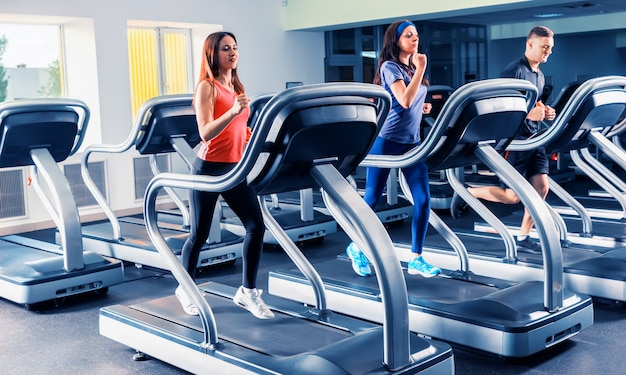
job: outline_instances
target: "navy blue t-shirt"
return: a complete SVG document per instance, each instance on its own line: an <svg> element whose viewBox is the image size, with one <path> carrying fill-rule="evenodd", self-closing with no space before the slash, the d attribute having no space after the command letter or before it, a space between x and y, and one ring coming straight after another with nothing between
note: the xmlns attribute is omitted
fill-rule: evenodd
<svg viewBox="0 0 626 375"><path fill-rule="evenodd" d="M512 62L504 68L500 76L502 78L514 78L527 80L536 86L539 94L543 92L545 81L544 75L540 70L534 71L531 68L525 56L524 56ZM526 139L536 134L540 128L541 122L537 121L525 120L525 125L522 125L518 133L518 139Z"/></svg>

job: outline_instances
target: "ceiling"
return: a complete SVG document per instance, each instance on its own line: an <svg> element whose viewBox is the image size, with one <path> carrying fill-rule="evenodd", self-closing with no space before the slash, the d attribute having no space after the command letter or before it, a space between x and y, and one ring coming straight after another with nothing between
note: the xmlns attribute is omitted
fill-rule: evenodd
<svg viewBox="0 0 626 375"><path fill-rule="evenodd" d="M450 22L468 24L493 25L526 22L537 22L541 20L552 19L564 19L568 18L626 12L626 0L595 0L591 1L570 1L566 2L544 1L534 1L527 3L510 4L506 6L488 8L482 9L478 8L470 9L468 14L440 17L442 18L430 18L429 21ZM558 15L560 16L548 18L542 18L536 16L538 15ZM540 2L542 6L529 6Z"/></svg>

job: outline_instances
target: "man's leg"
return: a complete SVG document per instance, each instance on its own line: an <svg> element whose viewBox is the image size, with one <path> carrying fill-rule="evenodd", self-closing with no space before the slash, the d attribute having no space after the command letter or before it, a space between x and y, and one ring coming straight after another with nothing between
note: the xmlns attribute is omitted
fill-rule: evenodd
<svg viewBox="0 0 626 375"><path fill-rule="evenodd" d="M508 204L515 204L519 202L519 199L515 193L511 189L498 186L482 186L478 187L471 187L467 190L476 198L492 202ZM458 219L467 209L469 206L455 191L451 203L451 215L454 219Z"/></svg>
<svg viewBox="0 0 626 375"><path fill-rule="evenodd" d="M524 213L521 224L517 240L519 246L525 247L535 251L541 251L540 245L539 245L531 241L528 236L534 224L534 223L527 209L524 209ZM540 196L544 201L547 196L549 190L548 185L548 178L547 174L537 174L533 176L528 180Z"/></svg>
<svg viewBox="0 0 626 375"><path fill-rule="evenodd" d="M530 182L541 198L545 201L549 190L548 183L548 178L547 174L539 174L531 177ZM525 210L524 215L522 221L519 234L522 235L528 235L534 224L532 219L530 215L526 209Z"/></svg>
<svg viewBox="0 0 626 375"><path fill-rule="evenodd" d="M488 201L497 203L510 204L516 204L519 202L519 198L512 189L507 188L503 188L499 186L482 186L480 187L468 188L468 190L475 198L482 199Z"/></svg>

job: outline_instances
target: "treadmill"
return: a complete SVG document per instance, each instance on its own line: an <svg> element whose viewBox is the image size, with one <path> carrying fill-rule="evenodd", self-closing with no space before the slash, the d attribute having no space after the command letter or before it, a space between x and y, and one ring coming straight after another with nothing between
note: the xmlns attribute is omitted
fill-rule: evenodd
<svg viewBox="0 0 626 375"><path fill-rule="evenodd" d="M380 86L358 83L334 83L305 86L285 90L272 98L264 109L241 162L224 176L195 176L175 174L161 174L153 178L146 192L145 213L150 236L177 280L198 307L201 316L193 317L185 314L175 296L145 302L130 306L116 305L100 309L100 333L107 337L192 373L319 374L453 374L454 366L451 348L445 343L428 340L409 332L407 297L404 278L394 254L385 250L392 244L389 236L374 214L345 179L366 155L390 106L389 95ZM212 282L196 285L177 259L156 224L155 202L158 191L164 186L209 191L222 191L246 178L261 195L298 190L320 185L331 194L342 208L341 216L359 228L370 247L371 258L379 272L379 282L385 318L382 326L329 311L326 307L316 308L269 295L264 299L277 317L273 320L260 320L231 301L237 289ZM303 254L265 208L263 212L268 227L298 266L310 266ZM320 285L319 300L325 301L325 289Z"/></svg>
<svg viewBox="0 0 626 375"><path fill-rule="evenodd" d="M157 96L145 102L139 110L133 126L127 139L119 145L99 144L92 144L85 149L81 163L81 171L85 184L107 216L108 221L87 223L82 226L83 243L99 254L131 262L138 265L164 269L169 268L151 242L143 219L131 216L118 218L91 177L89 171L89 158L93 153L120 154L134 148L139 155L149 155L153 172L158 173L156 157L167 153L176 153L191 168L195 155L193 149L200 141L195 114L192 104L192 94ZM225 229L220 228L220 217L216 208L210 237L200 252L197 269L217 264L232 263L241 256L243 238ZM159 214L160 223L165 237L172 248L179 254L188 236L189 218L187 206L173 189L165 189L178 208L178 213L174 215L166 211Z"/></svg>
<svg viewBox="0 0 626 375"><path fill-rule="evenodd" d="M440 276L428 279L418 276L406 276L408 292L411 331L473 349L506 357L523 357L536 353L572 337L593 324L593 304L588 296L572 292L563 285L560 243L541 199L524 179L499 154L512 139L525 118L529 107L534 104L537 93L533 85L523 80L499 78L466 84L454 92L446 103L433 128L422 144L407 154L396 156L369 155L362 163L386 168L406 166L424 159L432 170L467 166L480 161L490 165L506 178L529 206L535 207L533 214L537 222L546 227L544 261L544 279L540 281L514 282L475 274L470 270L467 254L459 253L455 266L461 264L461 268L447 268ZM374 321L382 320L380 290L376 283L377 277L360 277L352 271L349 259L341 254L337 259L315 264L328 291L328 306L333 310ZM298 269L284 269L270 272L268 291L272 294L315 305L311 286L316 284ZM352 223L339 221L340 225L370 259L372 255L359 233L355 233ZM431 222L444 229L445 224L431 211ZM426 257L434 264L441 266L429 252ZM397 251L398 256L404 256L405 252ZM332 213L332 200L328 205ZM409 259L402 257L403 264ZM513 124L506 127L500 124Z"/></svg>
<svg viewBox="0 0 626 375"><path fill-rule="evenodd" d="M594 235L592 220L584 207L553 180L549 178L550 189L577 210L584 225L584 231L573 233L569 231L570 220L564 219L548 204L554 227L563 248L565 284L572 290L612 301L626 301L626 247L624 243L607 237ZM541 136L525 142L516 141L508 149L534 148L545 142L547 150L573 151L595 144L608 155L626 160L626 155L604 136L623 130L618 120L626 108L626 77L609 76L592 79L582 84L549 130ZM505 271L507 276L513 280L540 279L543 261L540 255L522 249L517 250L514 245L504 252L497 246L473 248L472 253L481 259L473 263L475 267L493 268L492 263L505 261L522 266ZM500 219L491 214L485 205L471 196L451 172L450 180L455 189L487 223L475 223L475 231L495 231L504 237L510 236L513 243L511 231L519 228L522 212ZM617 236L624 231L623 224L616 226ZM492 275L501 277L505 274L494 270ZM447 253L448 262L454 261L451 253ZM536 237L540 236L538 229L530 234ZM457 235L472 235L462 231L456 231ZM517 219L516 226L505 224Z"/></svg>
<svg viewBox="0 0 626 375"><path fill-rule="evenodd" d="M571 194L561 187L554 176L549 176L551 194L547 200L553 210L561 217L554 218L571 233L570 240L578 244L589 244L607 247L621 247L626 245L626 231L623 226L626 219L626 184L594 156L588 147L596 147L596 152L605 155L617 165L624 169L624 150L607 140L620 135L626 128L623 110L624 94L618 83L624 77L614 76L595 78L596 86L600 79L605 86L615 81L612 93L604 93L605 98L601 98L599 93L595 95L595 106L602 107L602 117L591 113L582 125L581 117L586 109L582 109L578 118L573 118L574 128L580 125L582 134L565 134L565 139L558 138L547 146L550 153L569 154L576 167L604 189L604 193L594 192L583 195L579 192ZM563 104L555 103L558 115L562 113L568 100L582 83L577 81L565 87L562 91ZM490 230L487 224L477 223L476 230ZM512 224L510 230L518 230ZM593 134L588 133L589 129L594 130ZM570 143L562 144L570 139ZM512 217L511 221L517 219Z"/></svg>
<svg viewBox="0 0 626 375"><path fill-rule="evenodd" d="M34 99L0 103L0 168L32 166L33 187L58 228L61 241L60 245L10 234L0 238L0 296L19 304L24 304L30 308L37 304L87 292L106 293L109 286L123 282L123 268L121 262L105 258L90 251L84 250L81 240L79 212L68 181L57 164L77 152L83 141L89 119L90 111L82 101L67 99Z"/></svg>
<svg viewBox="0 0 626 375"><path fill-rule="evenodd" d="M602 116L590 115L585 124L580 124L582 134L567 134L565 140L558 139L547 146L549 150L561 154L569 153L576 167L584 173L604 190L604 192L591 191L588 195L581 195L580 192L571 195L565 191L550 176L550 188L559 199L547 199L551 206L563 218L568 230L585 238L594 237L593 242L599 239L605 242L611 240L610 246L624 246L626 242L626 232L623 225L626 220L626 184L592 154L589 148L594 146L597 153L604 155L622 169L626 167L623 150L609 140L623 133L626 128L623 109L624 95L619 86L620 76L599 77L593 81L601 80L608 85L611 81L615 82L612 93L605 92L603 99L596 93L595 105L602 108ZM564 144L568 137L573 138L569 143ZM575 83L572 87L579 87L581 83ZM581 122L579 118L571 121ZM592 134L588 134L591 128Z"/></svg>
<svg viewBox="0 0 626 375"><path fill-rule="evenodd" d="M303 189L298 191L273 194L264 197L265 204L269 205L269 209L272 215L295 243L302 243L312 241L321 241L328 235L335 233L337 229L337 223L325 209L316 205L313 189ZM221 218L222 226L240 236L245 236L245 229L239 218L231 211L227 204L223 202ZM261 110L274 94L261 94L251 98L248 126L253 130ZM265 230L264 243L278 246L278 241L269 230Z"/></svg>

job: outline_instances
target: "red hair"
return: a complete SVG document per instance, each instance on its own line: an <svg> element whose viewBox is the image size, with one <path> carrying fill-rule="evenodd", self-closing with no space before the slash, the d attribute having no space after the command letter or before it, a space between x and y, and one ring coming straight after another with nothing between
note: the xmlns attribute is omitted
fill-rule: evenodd
<svg viewBox="0 0 626 375"><path fill-rule="evenodd" d="M226 36L232 37L237 42L233 33L223 31L214 33L207 36L203 45L202 56L202 61L199 78L197 84L205 80L213 81L219 74L219 69L218 62L215 60L218 53L221 40ZM244 87L239 79L236 68L232 70L232 82L235 92L238 94L244 93Z"/></svg>

